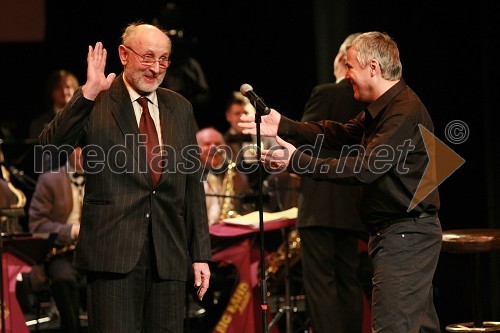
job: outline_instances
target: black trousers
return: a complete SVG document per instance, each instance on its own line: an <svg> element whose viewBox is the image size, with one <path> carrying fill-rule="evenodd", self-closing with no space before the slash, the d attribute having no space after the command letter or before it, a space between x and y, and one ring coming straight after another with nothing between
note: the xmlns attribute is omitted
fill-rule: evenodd
<svg viewBox="0 0 500 333"><path fill-rule="evenodd" d="M73 333L78 333L80 329L79 310L84 303L81 299L85 297L85 291L86 279L83 271L73 266L71 254L63 254L52 258L46 265L47 274L50 280L50 289L53 296L60 315L60 324L62 332Z"/></svg>
<svg viewBox="0 0 500 333"><path fill-rule="evenodd" d="M436 333L440 332L439 320L434 306L432 281L437 265L441 248L442 238L442 233L439 219L435 216L422 218L417 218L394 224L371 236L369 242L369 252L372 259L374 271L373 278L372 307L372 333Z"/></svg>
<svg viewBox="0 0 500 333"><path fill-rule="evenodd" d="M361 333L363 309L362 296L362 286L358 276L359 255L358 248L359 234L339 229L320 227L299 228L301 244L300 248L307 312L311 320L314 333L330 333L334 332L345 333Z"/></svg>
<svg viewBox="0 0 500 333"><path fill-rule="evenodd" d="M88 272L88 299L89 333L159 333L163 332L176 333L183 333L186 281L163 280L158 277L151 240L145 242L144 248L137 264L133 270L126 274L120 274L104 272Z"/></svg>

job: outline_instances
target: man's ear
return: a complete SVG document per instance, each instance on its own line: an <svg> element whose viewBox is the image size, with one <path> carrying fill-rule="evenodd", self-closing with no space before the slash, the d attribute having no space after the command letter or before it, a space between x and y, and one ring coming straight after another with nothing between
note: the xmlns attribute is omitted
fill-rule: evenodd
<svg viewBox="0 0 500 333"><path fill-rule="evenodd" d="M338 60L340 65L346 67L346 63L347 59L345 53L341 52L339 54L339 58Z"/></svg>
<svg viewBox="0 0 500 333"><path fill-rule="evenodd" d="M370 65L370 70L371 76L374 76L378 69L380 72L380 64L376 59L372 59L370 62L369 67Z"/></svg>
<svg viewBox="0 0 500 333"><path fill-rule="evenodd" d="M122 65L126 65L128 62L129 53L128 52L126 48L122 43L118 48L119 55L120 59Z"/></svg>

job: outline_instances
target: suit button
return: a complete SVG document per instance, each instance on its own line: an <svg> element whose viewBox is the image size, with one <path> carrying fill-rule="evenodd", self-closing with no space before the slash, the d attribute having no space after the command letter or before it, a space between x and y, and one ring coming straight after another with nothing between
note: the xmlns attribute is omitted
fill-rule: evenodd
<svg viewBox="0 0 500 333"><path fill-rule="evenodd" d="M150 214L148 213L146 213L145 217L148 218L150 217Z"/></svg>
<svg viewBox="0 0 500 333"><path fill-rule="evenodd" d="M152 193L154 196L156 193L155 189Z"/></svg>

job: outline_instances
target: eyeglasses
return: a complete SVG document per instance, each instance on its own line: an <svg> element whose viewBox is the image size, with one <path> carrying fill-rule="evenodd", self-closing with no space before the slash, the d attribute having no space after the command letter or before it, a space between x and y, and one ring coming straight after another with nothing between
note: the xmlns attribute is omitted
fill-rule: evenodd
<svg viewBox="0 0 500 333"><path fill-rule="evenodd" d="M161 58L156 59L151 55L150 54L142 55L139 54L131 48L127 46L124 45L124 47L130 50L141 59L141 64L147 66L152 66L155 62L159 62L159 67L165 69L169 66L171 62L169 58L164 56L160 57Z"/></svg>

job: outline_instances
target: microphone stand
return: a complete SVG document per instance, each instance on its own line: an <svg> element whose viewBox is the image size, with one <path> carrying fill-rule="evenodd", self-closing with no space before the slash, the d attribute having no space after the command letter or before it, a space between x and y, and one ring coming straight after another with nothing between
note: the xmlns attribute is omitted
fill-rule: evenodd
<svg viewBox="0 0 500 333"><path fill-rule="evenodd" d="M263 167L261 159L262 152L261 151L261 131L260 127L261 123L261 115L257 107L256 103L253 104L256 110L255 116L256 132L256 139L257 143L256 147L258 170L258 199L259 221L260 249L260 274L261 296L262 327L262 333L268 333L267 316L268 305L267 302L267 286L265 276L265 268L266 270L265 259L264 234L263 203Z"/></svg>

